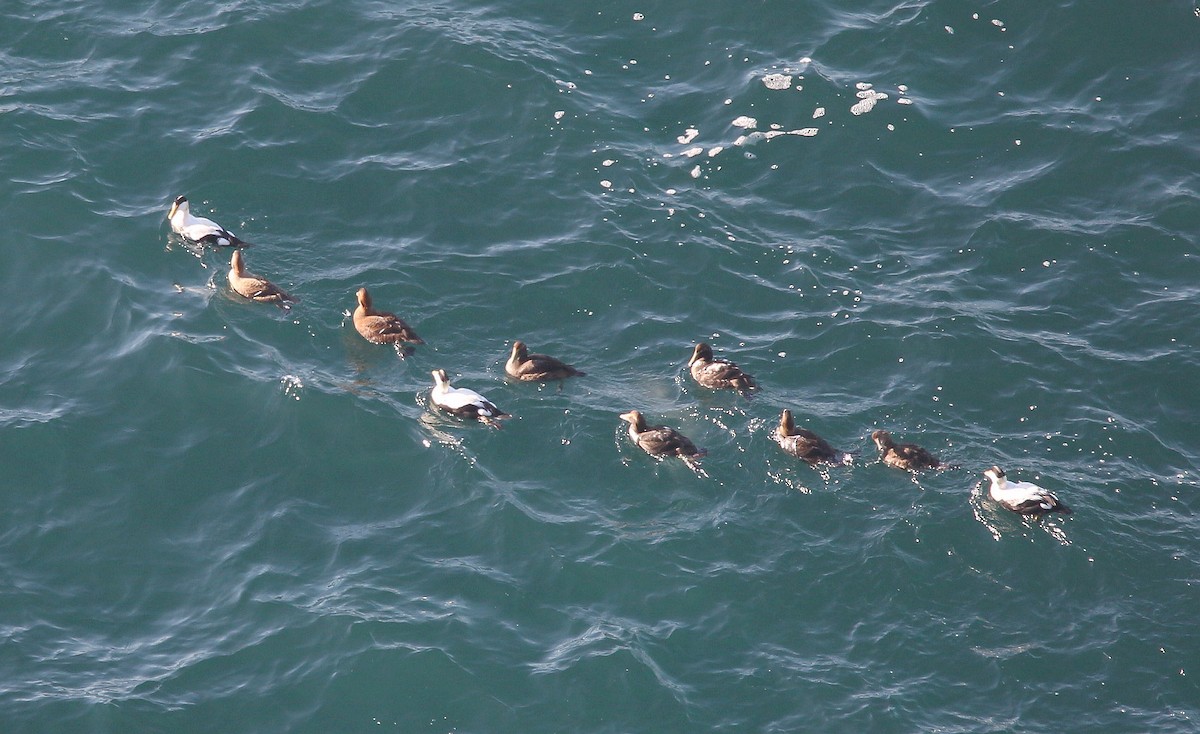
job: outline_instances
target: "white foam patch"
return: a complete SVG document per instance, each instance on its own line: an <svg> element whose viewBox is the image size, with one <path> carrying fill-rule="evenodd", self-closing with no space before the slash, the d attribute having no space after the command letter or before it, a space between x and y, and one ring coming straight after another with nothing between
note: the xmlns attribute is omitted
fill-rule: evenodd
<svg viewBox="0 0 1200 734"><path fill-rule="evenodd" d="M853 105L850 109L851 114L857 116L868 113L876 106L877 102L873 95L872 97L865 98Z"/></svg>
<svg viewBox="0 0 1200 734"><path fill-rule="evenodd" d="M767 133L756 131L743 136L739 136L734 142L734 145L740 146L757 144L763 140L767 139Z"/></svg>
<svg viewBox="0 0 1200 734"><path fill-rule="evenodd" d="M857 116L871 112L879 101L889 98L887 94L867 89L859 92L860 101L850 108L850 113Z"/></svg>
<svg viewBox="0 0 1200 734"><path fill-rule="evenodd" d="M775 73L764 76L762 80L763 84L769 89L774 90L785 90L791 87L793 79L793 75Z"/></svg>
<svg viewBox="0 0 1200 734"><path fill-rule="evenodd" d="M752 129L757 127L758 122L756 118L745 116L739 116L732 121L732 126L747 129Z"/></svg>

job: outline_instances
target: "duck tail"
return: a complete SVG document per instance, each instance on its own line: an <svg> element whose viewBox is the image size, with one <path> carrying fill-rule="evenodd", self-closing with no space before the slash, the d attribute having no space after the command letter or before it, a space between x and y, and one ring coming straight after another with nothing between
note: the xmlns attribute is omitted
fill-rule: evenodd
<svg viewBox="0 0 1200 734"><path fill-rule="evenodd" d="M479 416L479 420L484 423L484 424L496 429L502 429L503 427L501 420L503 418L509 417L509 414L501 412L492 416Z"/></svg>

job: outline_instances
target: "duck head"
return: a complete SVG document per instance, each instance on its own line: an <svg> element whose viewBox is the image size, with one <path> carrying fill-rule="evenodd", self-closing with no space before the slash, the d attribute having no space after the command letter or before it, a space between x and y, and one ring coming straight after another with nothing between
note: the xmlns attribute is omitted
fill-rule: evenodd
<svg viewBox="0 0 1200 734"><path fill-rule="evenodd" d="M883 430L875 430L871 435L872 440L876 443L877 447L882 450L893 447L894 443L890 432Z"/></svg>
<svg viewBox="0 0 1200 734"><path fill-rule="evenodd" d="M450 386L448 377L446 371L443 369L436 369L431 372L436 387L447 388Z"/></svg>
<svg viewBox="0 0 1200 734"><path fill-rule="evenodd" d="M689 366L698 361L709 361L713 359L713 352L711 347L707 343L701 342L696 345L694 349L693 354L688 363Z"/></svg>
<svg viewBox="0 0 1200 734"><path fill-rule="evenodd" d="M186 215L188 211L188 202L185 196L180 195L175 199L170 209L167 217L169 220L174 218L176 212L182 209Z"/></svg>
<svg viewBox="0 0 1200 734"><path fill-rule="evenodd" d="M646 428L646 422L644 417L638 410L633 410L618 416L623 420L629 423L636 432L643 432Z"/></svg>

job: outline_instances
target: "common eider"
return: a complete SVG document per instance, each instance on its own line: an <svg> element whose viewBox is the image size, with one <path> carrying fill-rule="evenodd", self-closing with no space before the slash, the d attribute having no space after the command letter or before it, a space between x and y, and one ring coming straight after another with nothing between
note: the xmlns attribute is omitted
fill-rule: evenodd
<svg viewBox="0 0 1200 734"><path fill-rule="evenodd" d="M513 344L510 356L505 366L506 373L512 378L523 381L564 381L567 377L587 375L586 373L556 358L543 354L529 353L524 342L517 340Z"/></svg>
<svg viewBox="0 0 1200 734"><path fill-rule="evenodd" d="M286 292L266 279L246 272L241 250L234 250L231 259L231 267L228 277L229 283L232 290L243 297L257 301L274 303L284 309L289 308L288 302L295 302L294 298Z"/></svg>
<svg viewBox="0 0 1200 734"><path fill-rule="evenodd" d="M353 314L353 320L355 327L362 337L375 344L394 344L405 342L420 344L425 343L406 322L395 314L374 309L371 298L365 286L357 291L358 305Z"/></svg>
<svg viewBox="0 0 1200 734"><path fill-rule="evenodd" d="M699 385L712 389L735 389L748 396L748 391L758 388L753 376L746 373L736 364L727 360L714 358L712 348L706 343L702 342L697 344L688 365L692 377Z"/></svg>
<svg viewBox="0 0 1200 734"><path fill-rule="evenodd" d="M452 387L444 369L436 369L431 372L435 383L431 393L431 399L434 405L444 411L463 418L475 419L493 427L501 428L499 420L510 416L479 393L469 389Z"/></svg>
<svg viewBox="0 0 1200 734"><path fill-rule="evenodd" d="M886 465L903 470L913 471L938 468L944 466L942 462L927 450L915 444L895 444L889 431L877 430L872 433L872 438L881 452L881 459Z"/></svg>
<svg viewBox="0 0 1200 734"><path fill-rule="evenodd" d="M796 427L790 410L784 409L781 415L780 423L774 434L774 438L784 451L812 465L823 463L850 465L854 459L850 453L834 449L828 442L810 430Z"/></svg>
<svg viewBox="0 0 1200 734"><path fill-rule="evenodd" d="M638 446L652 456L677 456L689 462L698 459L706 454L705 450L697 448L691 440L674 429L663 426L648 426L644 416L636 409L620 415L621 419L629 423L629 435Z"/></svg>
<svg viewBox="0 0 1200 734"><path fill-rule="evenodd" d="M173 203L167 217L171 224L173 231L187 239L199 243L218 246L245 247L250 245L208 218L194 216L190 212L190 206L185 196L178 196Z"/></svg>
<svg viewBox="0 0 1200 734"><path fill-rule="evenodd" d="M1071 509L1060 501L1053 493L1035 484L1017 481L1008 481L1004 471L996 465L983 472L990 480L989 496L1004 508L1020 514L1031 515L1039 515L1056 512L1071 514Z"/></svg>

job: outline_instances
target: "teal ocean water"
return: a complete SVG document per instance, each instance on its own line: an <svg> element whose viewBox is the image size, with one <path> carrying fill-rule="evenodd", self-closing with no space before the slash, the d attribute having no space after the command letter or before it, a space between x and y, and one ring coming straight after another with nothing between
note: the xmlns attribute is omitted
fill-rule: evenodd
<svg viewBox="0 0 1200 734"><path fill-rule="evenodd" d="M0 731L31 732L1195 732L1200 726L1200 449L1200 43L1196 3L757 0L739 3L323 0L118 2L7 3L0 11L0 281L6 301L0 368ZM246 263L301 299L289 313L230 294L227 250L190 246L169 230L166 210L177 195L250 242ZM982 471L994 464L1051 489L1076 512L1033 522L987 499ZM362 285L426 338L409 358L360 339L347 316ZM700 469L650 458L632 445L617 415L634 407L708 448ZM514 414L501 431L432 413L430 371L439 368ZM770 437L783 409L857 458L852 466L815 470L783 453ZM684 365L699 340L756 375L763 388L752 400L695 386ZM589 372L561 386L506 382L503 363L515 338ZM913 476L880 464L869 434L879 428L924 445L959 468Z"/></svg>

